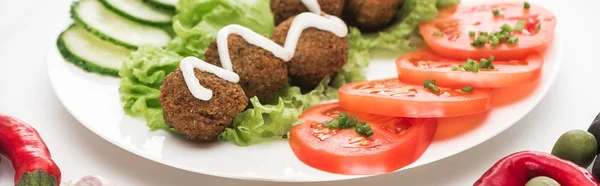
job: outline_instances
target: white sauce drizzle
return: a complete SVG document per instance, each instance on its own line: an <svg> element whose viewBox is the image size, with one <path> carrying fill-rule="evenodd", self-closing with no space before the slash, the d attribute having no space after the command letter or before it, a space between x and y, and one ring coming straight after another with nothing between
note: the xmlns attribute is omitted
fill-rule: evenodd
<svg viewBox="0 0 600 186"><path fill-rule="evenodd" d="M225 27L221 29L218 33L216 38L218 47L218 53L220 57L221 64L225 70L233 71L231 59L229 54L228 41L228 36L232 34L238 35L245 39L249 43L258 46L274 54L274 56L279 58L286 62L292 60L290 59L294 56L289 53L282 47L276 43L269 39L249 29L242 26L233 24Z"/></svg>
<svg viewBox="0 0 600 186"><path fill-rule="evenodd" d="M214 65L210 64L195 57L187 57L182 59L180 63L180 69L182 72L186 84L192 95L198 99L206 101L210 100L212 98L213 94L212 90L206 88L201 85L195 75L194 68L196 68L202 71L212 73L217 76L225 80L230 82L237 83L240 79L238 75L232 71L228 71L224 69Z"/></svg>
<svg viewBox="0 0 600 186"><path fill-rule="evenodd" d="M301 0L301 1L306 7L309 11L314 13L317 14L321 14L322 12L320 5L318 2L318 0Z"/></svg>
<svg viewBox="0 0 600 186"><path fill-rule="evenodd" d="M318 0L301 0L301 1L310 12L320 15L322 15L327 18L330 19L337 21L345 25L345 22L339 18L338 17L323 13L319 3L318 4Z"/></svg>
<svg viewBox="0 0 600 186"><path fill-rule="evenodd" d="M313 13L302 13L295 17L290 28L286 38L284 47L290 54L294 54L300 37L302 33L305 29L313 27L322 30L328 31L334 34L339 37L345 37L348 33L348 28L343 22L339 22L334 19L329 19Z"/></svg>
<svg viewBox="0 0 600 186"><path fill-rule="evenodd" d="M316 0L301 0L312 13L305 12L298 15L294 19L286 37L284 48L267 38L249 29L239 25L230 25L225 27L218 32L217 37L218 54L219 54L222 68L212 65L194 57L187 57L182 60L180 64L180 68L182 72L188 88L193 96L201 100L207 101L212 98L212 90L203 87L195 77L194 68L217 75L217 76L233 83L237 83L240 78L233 70L232 64L229 52L228 41L229 35L234 34L238 35L245 39L248 43L258 46L272 53L276 57L281 59L285 62L289 61L293 58L300 36L305 29L313 27L322 30L331 32L339 37L345 37L348 33L348 28L344 22L338 17L322 13L320 6Z"/></svg>

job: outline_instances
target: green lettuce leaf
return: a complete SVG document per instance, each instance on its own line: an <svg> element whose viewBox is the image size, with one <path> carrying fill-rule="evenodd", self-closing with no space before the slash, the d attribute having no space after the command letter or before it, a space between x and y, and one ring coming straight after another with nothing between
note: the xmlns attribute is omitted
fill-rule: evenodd
<svg viewBox="0 0 600 186"><path fill-rule="evenodd" d="M347 37L349 41L349 56L348 62L338 73L334 78L331 85L334 87L339 88L345 84L360 81L366 80L366 77L364 76L362 70L369 66L369 51L371 48L371 40L363 37L360 31L356 28L351 27Z"/></svg>
<svg viewBox="0 0 600 186"><path fill-rule="evenodd" d="M372 47L390 52L397 56L413 51L421 47L422 40L417 30L419 24L424 21L430 20L436 17L438 13L438 6L446 6L454 3L458 3L458 0L406 0L398 15L398 22L381 32L376 36L372 38Z"/></svg>
<svg viewBox="0 0 600 186"><path fill-rule="evenodd" d="M280 138L288 133L292 126L297 122L300 115L304 110L325 100L337 96L337 92L328 86L329 82L329 78L325 78L314 90L306 94L302 94L299 87L287 86L281 91L275 104L269 105L262 105L256 97L249 100L254 107L247 110L236 116L233 122L233 128L228 128L220 134L219 139L227 141L232 141L241 146L246 146L262 142L265 139L277 137Z"/></svg>
<svg viewBox="0 0 600 186"><path fill-rule="evenodd" d="M158 100L160 92L160 87L165 76L171 72L176 70L182 57L176 53L152 46L142 46L137 51L130 54L129 58L125 60L119 74L122 78L119 90L121 96L121 100L124 104L124 110L126 114L136 117L143 117L147 121L147 125L151 130L166 129L171 128L164 122L162 108Z"/></svg>
<svg viewBox="0 0 600 186"><path fill-rule="evenodd" d="M217 33L221 28L231 24L237 24L248 28L260 34L269 36L274 29L273 16L269 7L269 0L246 0L242 1L236 0L180 0L176 7L178 12L173 19L173 29L177 36L167 47L167 49L174 51L183 56L194 56L203 58L204 52L212 40L214 40Z"/></svg>

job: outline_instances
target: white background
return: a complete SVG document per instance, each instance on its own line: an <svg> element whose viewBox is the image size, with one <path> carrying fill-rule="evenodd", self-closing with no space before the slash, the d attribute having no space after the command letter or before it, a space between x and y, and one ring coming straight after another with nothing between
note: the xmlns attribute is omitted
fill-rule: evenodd
<svg viewBox="0 0 600 186"><path fill-rule="evenodd" d="M600 72L600 57L599 12L600 0L574 0L570 1L550 0L530 0L551 10L557 15L562 38L564 59L561 71L554 85L544 100L527 116L514 126L498 136L474 148L454 156L431 164L401 172L361 179L334 182L293 184L235 180L208 176L184 171L159 164L137 156L107 142L84 127L69 114L58 101L49 84L45 60L47 51L54 49L53 44L57 36L53 34L61 25L69 9L70 0L0 0L0 113L16 116L36 127L48 145L56 162L63 172L63 180L77 179L85 175L96 174L109 178L120 186L181 185L246 185L250 186L311 185L341 185L350 186L379 185L416 185L420 186L437 185L471 185L488 168L497 160L510 153L522 150L536 150L549 152L556 139L564 132L573 129L586 129L600 109ZM14 173L10 162L3 158L0 164L0 186L12 184Z"/></svg>

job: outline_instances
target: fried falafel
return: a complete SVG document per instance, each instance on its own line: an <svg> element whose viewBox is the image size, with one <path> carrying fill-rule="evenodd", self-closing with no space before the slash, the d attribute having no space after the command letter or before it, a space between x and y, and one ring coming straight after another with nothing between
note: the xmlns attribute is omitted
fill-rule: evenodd
<svg viewBox="0 0 600 186"><path fill-rule="evenodd" d="M270 6L271 10L274 16L275 25L278 25L291 17L299 14L305 12L309 11L303 3L299 0L270 0ZM339 17L342 15L347 0L318 0L318 4L319 3L323 12L332 15Z"/></svg>
<svg viewBox="0 0 600 186"><path fill-rule="evenodd" d="M195 69L195 75L200 84L213 91L213 95L212 99L205 101L198 99L192 95L186 84L181 70L178 69L166 76L160 89L159 101L163 109L164 118L165 122L171 126L177 131L194 140L202 142L208 142L215 141L220 133L227 127L230 126L234 117L245 109L248 103L248 99L245 95L240 85L224 80L213 74Z"/></svg>
<svg viewBox="0 0 600 186"><path fill-rule="evenodd" d="M233 69L240 77L239 83L247 97L251 98L255 96L262 102L267 102L288 83L288 72L285 62L281 59L274 56L271 52L247 42L240 35L230 35L228 38L228 47ZM218 47L216 41L212 41L205 53L205 61L211 64L221 67L221 62L218 51Z"/></svg>
<svg viewBox="0 0 600 186"><path fill-rule="evenodd" d="M403 4L404 0L348 0L344 14L344 20L350 25L358 27L361 31L375 31L380 30L388 26L395 17Z"/></svg>
<svg viewBox="0 0 600 186"><path fill-rule="evenodd" d="M293 85L299 86L304 89L313 89L321 80L327 76L333 77L348 61L349 46L347 37L341 38L330 32L321 30L314 28L308 28L302 32L297 45L295 53L291 61L287 62L287 67L289 76ZM272 40L281 45L284 45L288 32L295 17L292 17L287 20L276 27L272 35Z"/></svg>

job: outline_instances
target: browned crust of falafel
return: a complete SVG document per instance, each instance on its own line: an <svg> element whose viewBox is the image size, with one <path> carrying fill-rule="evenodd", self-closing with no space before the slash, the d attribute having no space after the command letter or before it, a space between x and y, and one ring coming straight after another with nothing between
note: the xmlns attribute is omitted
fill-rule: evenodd
<svg viewBox="0 0 600 186"><path fill-rule="evenodd" d="M303 3L299 0L271 0L270 3L271 10L274 16L275 25L278 25L286 20L291 17L299 14L305 12L309 11ZM340 17L342 14L347 0L318 0L321 7L322 11L328 14Z"/></svg>
<svg viewBox="0 0 600 186"><path fill-rule="evenodd" d="M324 77L328 76L333 77L348 61L349 44L346 37L341 38L328 31L319 30L314 28L308 28L302 33L297 45L296 51L292 60L287 63L288 71L289 76L293 85L299 86L305 89L313 89ZM274 31L271 38L278 44L283 45L292 22L295 17L292 17L279 25Z"/></svg>
<svg viewBox="0 0 600 186"><path fill-rule="evenodd" d="M344 14L345 21L351 25L355 26L364 31L374 31L379 30L389 25L391 21L395 18L404 0L348 0Z"/></svg>
<svg viewBox="0 0 600 186"><path fill-rule="evenodd" d="M286 65L283 60L274 56L271 52L259 47L246 42L245 39L237 35L230 35L228 39L228 46L234 72L240 76L240 80L239 83L243 89L246 95L250 98L257 96L261 102L267 102L288 83L288 74ZM205 61L214 65L221 66L220 58L218 52L218 47L215 40L210 44L205 54Z"/></svg>
<svg viewBox="0 0 600 186"><path fill-rule="evenodd" d="M239 84L229 82L220 78L213 74L195 69L195 74L201 85L213 91L213 98L207 101L200 100L194 97L189 90L186 84L181 70L178 69L166 76L160 89L159 101L163 109L163 115L166 123L173 127L177 131L191 139L203 142L208 142L215 141L220 133L227 127L231 125L233 118L244 110L247 105L248 100Z"/></svg>

